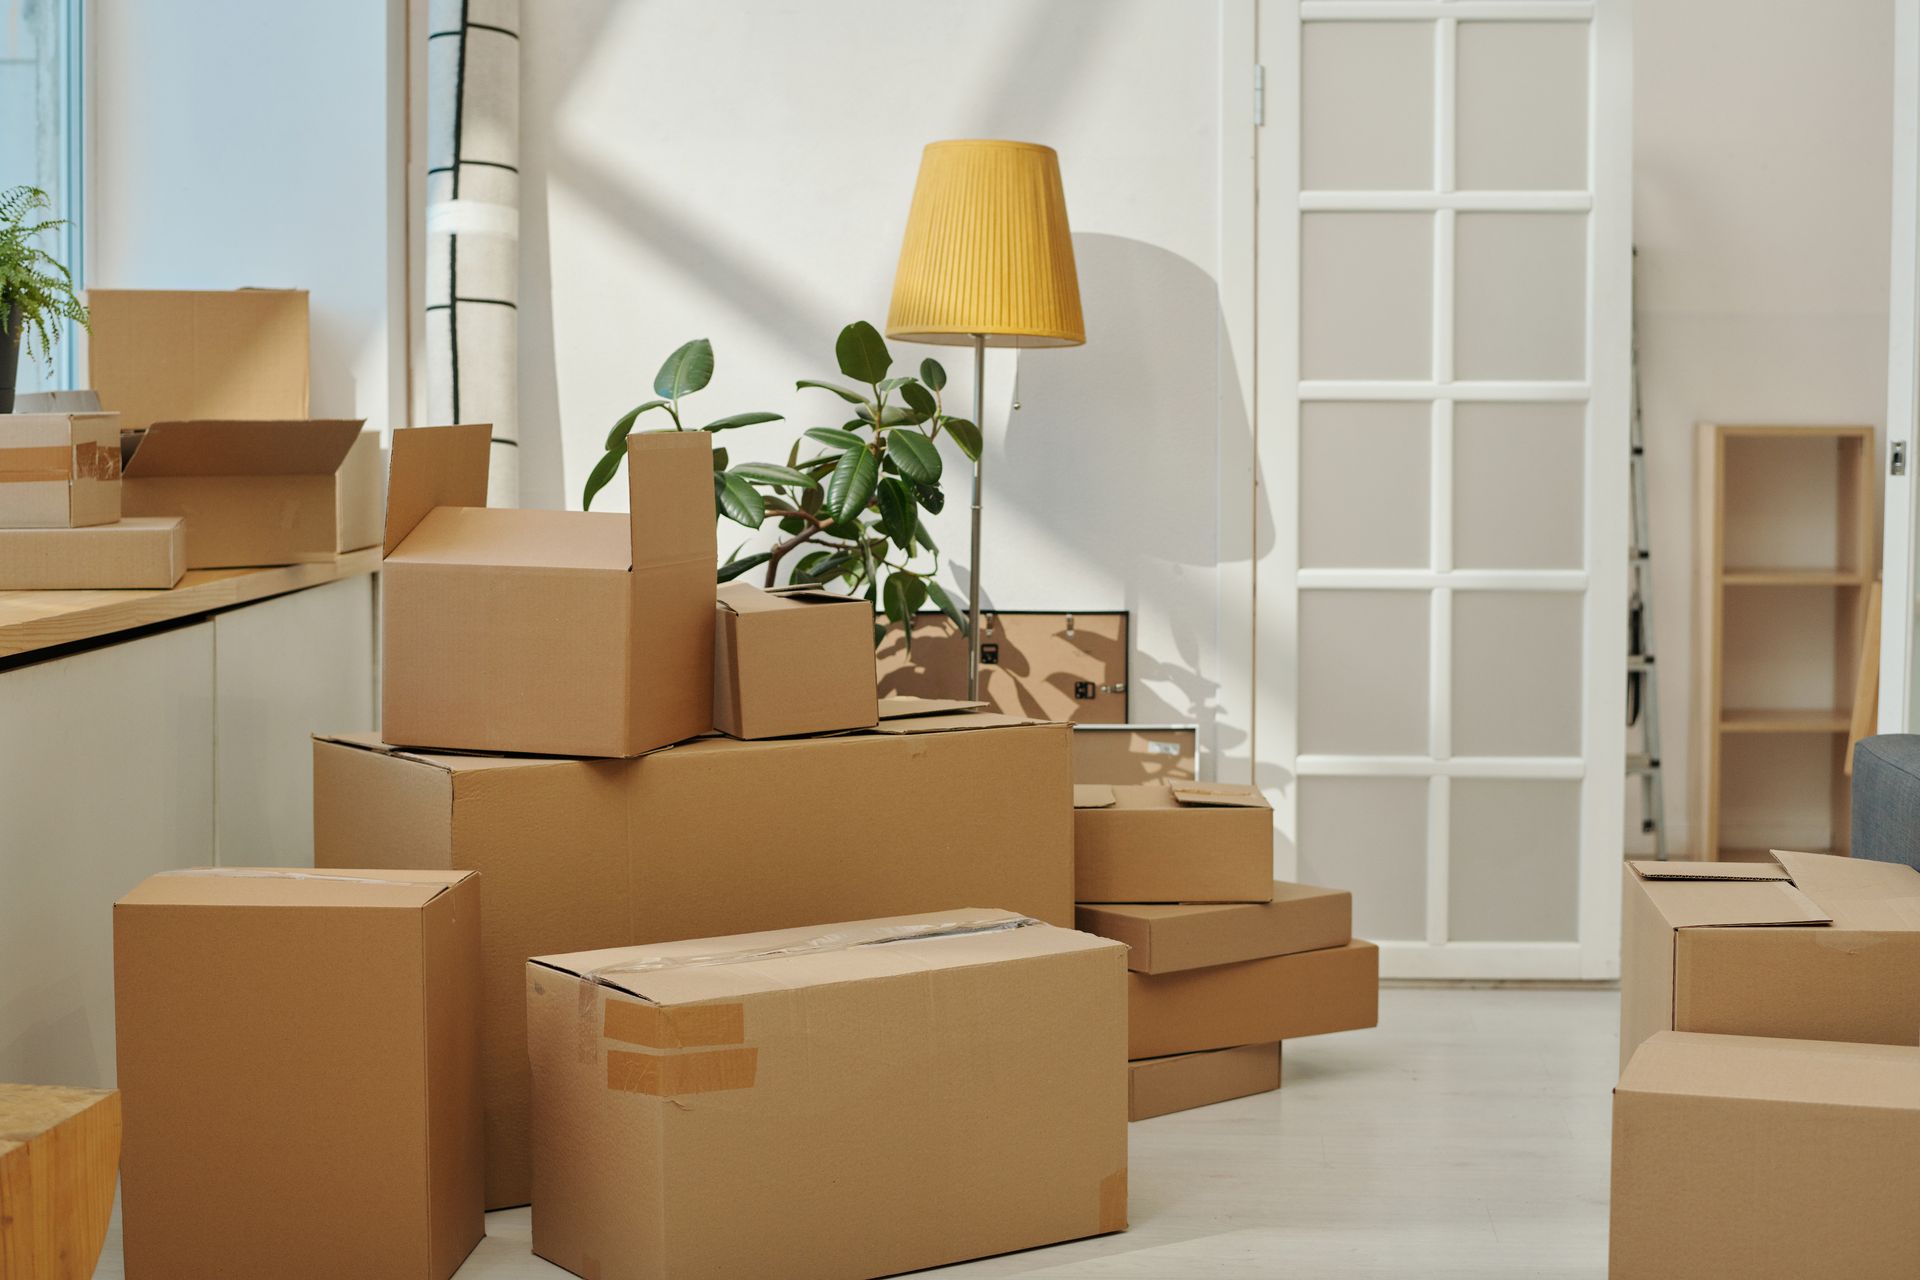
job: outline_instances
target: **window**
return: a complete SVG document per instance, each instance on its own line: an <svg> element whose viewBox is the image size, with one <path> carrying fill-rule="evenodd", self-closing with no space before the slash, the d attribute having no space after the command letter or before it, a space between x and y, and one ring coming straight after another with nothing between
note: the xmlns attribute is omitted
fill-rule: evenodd
<svg viewBox="0 0 1920 1280"><path fill-rule="evenodd" d="M70 267L77 281L83 281L82 266L82 0L0 0L0 189L29 184L48 192L55 216L70 222L45 249ZM20 371L21 391L76 386L75 345L70 332L62 337L51 373L23 355Z"/></svg>

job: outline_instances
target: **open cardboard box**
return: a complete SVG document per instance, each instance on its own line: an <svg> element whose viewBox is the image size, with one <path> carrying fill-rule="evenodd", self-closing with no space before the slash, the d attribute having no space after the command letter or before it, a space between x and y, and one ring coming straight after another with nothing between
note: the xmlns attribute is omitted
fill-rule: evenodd
<svg viewBox="0 0 1920 1280"><path fill-rule="evenodd" d="M14 413L0 416L0 529L59 529L107 525L121 518L121 458L118 414L101 412Z"/></svg>
<svg viewBox="0 0 1920 1280"><path fill-rule="evenodd" d="M744 742L713 736L627 761L436 753L396 749L367 734L315 739L314 829L316 865L456 868L482 871L485 1003L481 1054L487 1125L489 1208L524 1204L531 1197L524 963L529 956L818 924L827 920L951 909L986 900L1064 928L1074 923L1070 728L945 703L886 700L876 728L833 736ZM896 833L860 830L861 796L891 797L931 816Z"/></svg>
<svg viewBox="0 0 1920 1280"><path fill-rule="evenodd" d="M877 723L877 690L871 603L804 586L763 590L744 583L732 582L718 585L715 624L713 727L729 736L745 739L775 738L870 727Z"/></svg>
<svg viewBox="0 0 1920 1280"><path fill-rule="evenodd" d="M631 514L486 508L490 426L467 425L399 430L394 435L384 544L382 730L387 741L415 747L622 758L700 735L712 727L715 555L711 436L703 432L635 434L626 444Z"/></svg>
<svg viewBox="0 0 1920 1280"><path fill-rule="evenodd" d="M1920 873L1902 865L1777 850L1774 863L1630 861L1625 869L1621 1057L1623 1067L1642 1042L1661 1029L1800 1039L1912 1045L1920 1042Z"/></svg>
<svg viewBox="0 0 1920 1280"><path fill-rule="evenodd" d="M1273 893L1273 813L1258 789L1250 786L1177 780L1129 786L1080 785L1074 791L1076 842L1076 901L1084 903L1269 902Z"/></svg>
<svg viewBox="0 0 1920 1280"><path fill-rule="evenodd" d="M655 1280L679 1276L885 1276L1122 1229L1127 1225L1123 966L1120 946L1001 910L961 910L531 959L523 968L533 1080L534 1252L580 1275Z"/></svg>

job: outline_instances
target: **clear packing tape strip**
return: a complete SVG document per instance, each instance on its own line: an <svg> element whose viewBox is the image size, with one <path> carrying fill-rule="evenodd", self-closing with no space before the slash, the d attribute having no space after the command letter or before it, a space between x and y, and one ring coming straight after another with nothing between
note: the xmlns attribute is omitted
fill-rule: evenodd
<svg viewBox="0 0 1920 1280"><path fill-rule="evenodd" d="M748 963L790 956L831 952L863 946L1007 932L1041 924L1037 919L1022 916L987 920L959 920L860 927L825 933L783 946L743 949L686 955L644 954L584 971L579 976L591 982L618 985L607 980L620 975L644 973L678 968Z"/></svg>
<svg viewBox="0 0 1920 1280"><path fill-rule="evenodd" d="M391 877L379 878L330 874L323 872L284 869L196 867L169 870L157 873L161 876L308 880L371 885L446 888L449 882L443 880L423 881Z"/></svg>

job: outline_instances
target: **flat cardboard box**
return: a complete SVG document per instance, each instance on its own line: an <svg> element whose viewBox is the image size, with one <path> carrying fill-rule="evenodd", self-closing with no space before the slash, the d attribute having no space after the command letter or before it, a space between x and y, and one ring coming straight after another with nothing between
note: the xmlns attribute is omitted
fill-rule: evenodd
<svg viewBox="0 0 1920 1280"><path fill-rule="evenodd" d="M1742 1280L1804 1280L1808 1277L1844 1277L1848 1280L1912 1280L1920 1265L1920 1048L1661 1031L1644 1042L1629 1062L1614 1093L1610 1270L1611 1280L1669 1280L1673 1277L1738 1277Z"/></svg>
<svg viewBox="0 0 1920 1280"><path fill-rule="evenodd" d="M1621 1057L1623 1067L1639 1044L1660 1029L1787 1038L1912 1045L1920 1042L1920 873L1901 865L1776 850L1774 863L1688 862L1630 862L1625 869Z"/></svg>
<svg viewBox="0 0 1920 1280"><path fill-rule="evenodd" d="M124 1100L123 1235L127 1274L155 1280L197 1280L217 1276L272 1276L279 1280L445 1280L484 1235L478 1071L480 885L471 873L218 868L159 873L119 901L113 911L118 1081Z"/></svg>
<svg viewBox="0 0 1920 1280"><path fill-rule="evenodd" d="M630 515L485 507L491 427L472 425L399 430L393 434L382 593L384 737L391 743L432 748L584 756L629 757L708 732L712 722L716 539L712 492L712 436L703 432L635 434L627 441Z"/></svg>
<svg viewBox="0 0 1920 1280"><path fill-rule="evenodd" d="M157 422L127 440L122 503L126 516L178 516L186 521L188 569L208 569L330 562L344 552L371 546L380 541L380 449L378 436L357 420L171 420Z"/></svg>
<svg viewBox="0 0 1920 1280"><path fill-rule="evenodd" d="M762 739L872 727L877 721L878 704L871 603L809 588L766 590L733 581L716 587L713 728L738 739Z"/></svg>
<svg viewBox="0 0 1920 1280"><path fill-rule="evenodd" d="M0 529L0 590L171 589L185 573L185 526L178 518L131 517L114 523L74 529Z"/></svg>
<svg viewBox="0 0 1920 1280"><path fill-rule="evenodd" d="M309 300L302 290L160 291L95 289L89 289L89 383L106 409L120 412L125 430L139 430L161 421L305 419L309 413Z"/></svg>
<svg viewBox="0 0 1920 1280"><path fill-rule="evenodd" d="M1257 787L1176 780L1132 786L1076 786L1074 796L1076 841L1076 901L1086 903L1269 902L1273 887L1273 815Z"/></svg>
<svg viewBox="0 0 1920 1280"><path fill-rule="evenodd" d="M1272 1042L1129 1061L1129 1120L1137 1121L1279 1089L1282 1083L1281 1044Z"/></svg>
<svg viewBox="0 0 1920 1280"><path fill-rule="evenodd" d="M904 715L896 703L875 730L839 736L746 743L713 737L630 761L422 754L385 747L366 734L315 743L315 858L318 865L462 868L483 871L485 988L482 1064L488 1134L488 1207L524 1204L530 1199L523 964L528 956L814 924L825 920L949 909L987 900L1063 927L1074 921L1068 728L980 712ZM910 839L849 825L845 806L824 800L849 787L938 819L913 824Z"/></svg>
<svg viewBox="0 0 1920 1280"><path fill-rule="evenodd" d="M1259 904L1080 904L1076 910L1077 928L1129 945L1128 969L1152 975L1345 945L1351 938L1352 905L1350 892L1277 881L1272 884L1273 901Z"/></svg>
<svg viewBox="0 0 1920 1280"><path fill-rule="evenodd" d="M1372 943L1355 939L1343 946L1166 974L1129 973L1129 1059L1135 1059L1277 1041L1375 1026L1378 1019L1378 950Z"/></svg>
<svg viewBox="0 0 1920 1280"><path fill-rule="evenodd" d="M0 416L0 528L75 528L111 523L121 517L121 459L118 415L110 413L17 413Z"/></svg>
<svg viewBox="0 0 1920 1280"><path fill-rule="evenodd" d="M1076 783L1086 785L1135 785L1164 780L1191 780L1197 777L1197 725L1103 725L1081 722L1075 724L1074 749Z"/></svg>
<svg viewBox="0 0 1920 1280"><path fill-rule="evenodd" d="M682 1276L874 1278L1124 1229L1127 1223L1122 950L1115 944L997 910L965 909L803 929L535 958L525 967L534 1106L533 1252L573 1272L603 1280L661 1280Z"/></svg>

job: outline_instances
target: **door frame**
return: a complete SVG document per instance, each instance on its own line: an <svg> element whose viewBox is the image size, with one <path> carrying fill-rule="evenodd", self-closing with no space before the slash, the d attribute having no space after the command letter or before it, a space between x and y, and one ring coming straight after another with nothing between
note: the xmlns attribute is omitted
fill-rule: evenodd
<svg viewBox="0 0 1920 1280"><path fill-rule="evenodd" d="M1896 0L1894 40L1894 98L1888 372L1887 449L1902 448L1906 455L1906 474L1895 475L1884 457L1882 604L1877 733L1901 733L1913 730L1914 578L1917 551L1916 508L1913 486L1915 440L1920 437L1920 371L1916 359L1916 343L1920 341L1920 0Z"/></svg>

